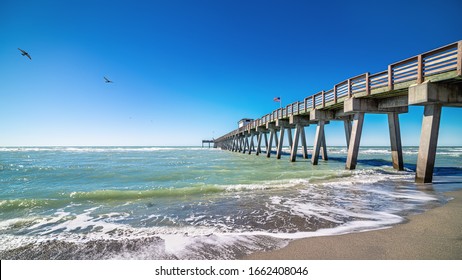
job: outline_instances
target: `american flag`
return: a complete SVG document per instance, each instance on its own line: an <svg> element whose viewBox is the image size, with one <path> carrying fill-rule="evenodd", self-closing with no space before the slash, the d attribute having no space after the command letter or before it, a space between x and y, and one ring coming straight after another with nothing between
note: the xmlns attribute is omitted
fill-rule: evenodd
<svg viewBox="0 0 462 280"><path fill-rule="evenodd" d="M276 102L280 102L281 101L280 97L275 97L273 100Z"/></svg>

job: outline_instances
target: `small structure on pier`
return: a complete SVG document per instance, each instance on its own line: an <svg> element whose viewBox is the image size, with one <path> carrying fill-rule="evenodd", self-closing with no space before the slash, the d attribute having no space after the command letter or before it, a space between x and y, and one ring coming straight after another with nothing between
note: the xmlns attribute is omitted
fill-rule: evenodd
<svg viewBox="0 0 462 280"><path fill-rule="evenodd" d="M241 128L249 124L254 121L254 119L244 118L242 119L238 122L238 128Z"/></svg>

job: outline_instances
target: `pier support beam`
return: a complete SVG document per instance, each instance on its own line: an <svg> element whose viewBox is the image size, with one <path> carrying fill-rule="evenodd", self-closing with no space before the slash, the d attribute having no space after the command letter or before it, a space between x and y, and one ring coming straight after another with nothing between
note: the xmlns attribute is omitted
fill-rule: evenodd
<svg viewBox="0 0 462 280"><path fill-rule="evenodd" d="M236 136L233 136L231 140L231 151L234 151L235 150L236 142Z"/></svg>
<svg viewBox="0 0 462 280"><path fill-rule="evenodd" d="M345 121L344 119L344 127L345 131L346 143L347 149L349 148L349 144L351 136L352 126L351 120L350 119L346 119Z"/></svg>
<svg viewBox="0 0 462 280"><path fill-rule="evenodd" d="M256 153L257 157L261 152L261 141L263 134L261 131L258 135L257 140L257 144Z"/></svg>
<svg viewBox="0 0 462 280"><path fill-rule="evenodd" d="M442 107L441 104L432 104L428 105L425 105L424 112L418 155L416 173L415 181L418 183L430 183L432 182L434 166L436 155L437 143L438 137L441 112Z"/></svg>
<svg viewBox="0 0 462 280"><path fill-rule="evenodd" d="M279 159L281 158L282 153L282 149L284 142L284 138L286 128L289 131L287 131L289 135L289 142L291 142L292 141L291 136L291 129L288 121L284 120L276 120L276 125L279 129L279 141L275 143L277 143L277 153L276 158Z"/></svg>
<svg viewBox="0 0 462 280"><path fill-rule="evenodd" d="M279 127L279 143L277 143L277 147L276 158L279 159L281 158L282 151L282 147L284 144L284 135L286 128L286 123L285 121L277 120L275 125Z"/></svg>
<svg viewBox="0 0 462 280"><path fill-rule="evenodd" d="M253 130L251 130L250 133L250 142L248 154L250 155L252 151L255 151L254 138L255 135L258 135L258 133Z"/></svg>
<svg viewBox="0 0 462 280"><path fill-rule="evenodd" d="M237 152L241 152L243 147L243 138L240 134L238 137L238 148Z"/></svg>
<svg viewBox="0 0 462 280"><path fill-rule="evenodd" d="M261 145L262 137L265 137L266 140L266 136L267 130L260 127L259 127L256 129L258 134L257 141L256 155L258 156L261 152Z"/></svg>
<svg viewBox="0 0 462 280"><path fill-rule="evenodd" d="M362 130L364 119L364 112L359 112L354 114L353 120L353 124L350 139L348 150L346 165L346 169L350 170L354 170L356 168L357 160L359 149Z"/></svg>
<svg viewBox="0 0 462 280"><path fill-rule="evenodd" d="M248 133L244 133L244 144L243 151L244 155L246 152L246 148L249 148L250 151L249 138L250 137Z"/></svg>
<svg viewBox="0 0 462 280"><path fill-rule="evenodd" d="M287 133L289 145L290 149L292 149L293 143L292 133L292 129L291 127L287 127Z"/></svg>
<svg viewBox="0 0 462 280"><path fill-rule="evenodd" d="M241 135L237 135L237 143L236 152L240 152L242 148L242 139Z"/></svg>
<svg viewBox="0 0 462 280"><path fill-rule="evenodd" d="M282 126L281 124L280 128L279 141L277 143L277 151L276 158L279 159L281 158L282 148L284 140L285 129L283 124Z"/></svg>
<svg viewBox="0 0 462 280"><path fill-rule="evenodd" d="M307 143L306 142L305 130L303 126L302 125L301 131L300 138L301 136L302 150L302 154L304 159L308 159Z"/></svg>
<svg viewBox="0 0 462 280"><path fill-rule="evenodd" d="M323 146L324 132L324 127L325 121L323 120L319 120L317 126L316 131L314 144L313 148L313 152L312 156L311 161L313 165L317 165L318 163L319 154L322 144Z"/></svg>
<svg viewBox="0 0 462 280"><path fill-rule="evenodd" d="M320 149L322 159L325 161L327 161L328 160L327 151L326 141L325 132L323 132L323 135L321 143L321 151Z"/></svg>
<svg viewBox="0 0 462 280"><path fill-rule="evenodd" d="M325 124L328 124L330 120L334 118L334 111L325 111L316 109L311 111L310 112L310 121L317 121L318 125L317 126L314 145L313 146L313 152L312 156L311 161L313 165L318 165L318 159L320 151L323 161L328 159L327 155L327 151L325 137L324 128Z"/></svg>
<svg viewBox="0 0 462 280"><path fill-rule="evenodd" d="M236 135L235 138L235 145L234 152L238 152L240 148L240 143L241 143L240 139L241 141L240 135Z"/></svg>
<svg viewBox="0 0 462 280"><path fill-rule="evenodd" d="M390 137L391 149L393 168L403 172L404 166L401 139L399 121L399 115L396 113L388 113L388 117L389 131Z"/></svg>
<svg viewBox="0 0 462 280"><path fill-rule="evenodd" d="M275 128L274 135L274 141L276 149L277 149L278 145L279 145L278 140L278 130L279 129Z"/></svg>
<svg viewBox="0 0 462 280"><path fill-rule="evenodd" d="M291 150L290 161L295 163L296 159L299 142L301 142L303 158L307 159L308 157L306 144L306 140L304 128L305 126L309 126L309 117L303 116L291 116L289 119L289 124L291 125L295 125L294 136L293 141L291 146Z"/></svg>
<svg viewBox="0 0 462 280"><path fill-rule="evenodd" d="M270 132L269 139L266 152L266 156L269 158L271 154L272 145L273 139L274 137L277 140L275 128L274 124L268 124L267 127L268 128Z"/></svg>
<svg viewBox="0 0 462 280"><path fill-rule="evenodd" d="M300 133L303 128L303 126L299 124L296 124L296 128L295 128L293 140L293 144L291 147L290 161L295 163L297 154L299 139Z"/></svg>

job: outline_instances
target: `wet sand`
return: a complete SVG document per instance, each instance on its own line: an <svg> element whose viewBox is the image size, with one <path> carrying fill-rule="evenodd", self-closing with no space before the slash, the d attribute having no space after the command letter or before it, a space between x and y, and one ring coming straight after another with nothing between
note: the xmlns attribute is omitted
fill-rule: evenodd
<svg viewBox="0 0 462 280"><path fill-rule="evenodd" d="M307 238L293 241L286 247L278 250L251 254L245 259L280 259L284 260L303 259L330 260L380 260L397 259L426 260L455 259L462 260L462 191L446 193L448 197L455 198L443 206L435 208L418 215L410 216L407 222L387 229L333 236Z"/></svg>

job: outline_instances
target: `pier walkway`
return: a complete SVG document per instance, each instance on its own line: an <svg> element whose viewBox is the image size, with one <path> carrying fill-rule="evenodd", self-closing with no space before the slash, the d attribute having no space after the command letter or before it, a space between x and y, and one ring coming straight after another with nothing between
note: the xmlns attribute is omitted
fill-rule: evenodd
<svg viewBox="0 0 462 280"><path fill-rule="evenodd" d="M304 128L312 124L317 125L311 161L316 166L320 155L322 159L327 160L327 151L323 127L331 121L343 121L348 150L346 168L352 170L356 167L365 113L387 114L393 167L398 170L403 170L403 158L400 133L399 114L408 112L408 106L424 106L424 110L416 172L416 182L423 183L432 182L442 106L462 107L462 40L439 48L389 65L386 70L374 74L366 73L350 78L335 85L329 91L322 91L307 97L302 101L295 102L272 112L214 140L214 147L240 152L259 155L262 151L261 146L263 139L266 147L266 156L270 158L274 138L277 159L281 158L283 141L286 133L291 151L290 160L295 161L300 141L303 157L308 158Z"/></svg>

